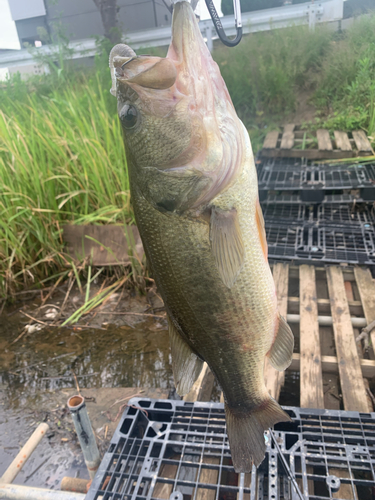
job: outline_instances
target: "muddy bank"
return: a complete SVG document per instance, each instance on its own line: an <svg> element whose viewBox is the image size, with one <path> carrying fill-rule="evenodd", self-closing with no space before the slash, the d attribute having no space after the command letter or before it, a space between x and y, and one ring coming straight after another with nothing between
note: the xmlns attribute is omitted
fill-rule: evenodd
<svg viewBox="0 0 375 500"><path fill-rule="evenodd" d="M87 315L80 320L80 326L59 327L50 325L55 319L50 315L53 310L57 311L67 293L62 289L40 310L41 297L35 297L31 300L17 303L2 312L0 328L0 476L41 421L46 421L50 426L50 431L17 478L14 483L58 489L63 475L88 477L70 416L66 410L67 398L77 392L77 383L84 396L88 397L88 408L100 449L104 452L120 418L122 406L130 395L140 394L146 397L166 398L173 387L167 326L164 311L153 311L149 297L139 295L127 290L112 297L104 307ZM78 290L74 290L67 303L66 314L73 312L84 299Z"/></svg>

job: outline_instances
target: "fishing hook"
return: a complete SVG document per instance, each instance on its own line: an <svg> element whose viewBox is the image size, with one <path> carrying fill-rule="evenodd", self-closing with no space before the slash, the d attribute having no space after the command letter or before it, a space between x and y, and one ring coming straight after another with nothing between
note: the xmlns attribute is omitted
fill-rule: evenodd
<svg viewBox="0 0 375 500"><path fill-rule="evenodd" d="M234 39L229 39L226 34L213 2L213 0L205 0L206 4L215 27L217 33L220 39L225 45L229 47L233 47L237 45L241 41L242 37L242 20L241 11L240 0L233 0L234 9L235 23L237 34Z"/></svg>

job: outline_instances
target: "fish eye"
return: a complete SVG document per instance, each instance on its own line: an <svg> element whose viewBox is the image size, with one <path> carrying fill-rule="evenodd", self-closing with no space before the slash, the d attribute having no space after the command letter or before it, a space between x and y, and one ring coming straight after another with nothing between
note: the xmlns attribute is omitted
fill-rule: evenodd
<svg viewBox="0 0 375 500"><path fill-rule="evenodd" d="M119 114L119 117L122 124L125 129L130 129L134 128L137 123L138 119L138 112L136 108L132 105L125 104L121 110Z"/></svg>

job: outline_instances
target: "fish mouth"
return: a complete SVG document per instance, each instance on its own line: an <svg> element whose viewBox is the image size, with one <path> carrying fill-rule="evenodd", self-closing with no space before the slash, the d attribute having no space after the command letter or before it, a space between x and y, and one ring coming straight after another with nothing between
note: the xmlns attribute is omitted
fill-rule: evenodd
<svg viewBox="0 0 375 500"><path fill-rule="evenodd" d="M186 71L191 70L193 65L195 68L201 59L211 58L211 56L201 34L197 19L189 2L182 0L174 4L172 24L172 39L167 57L174 61L178 65L185 66Z"/></svg>

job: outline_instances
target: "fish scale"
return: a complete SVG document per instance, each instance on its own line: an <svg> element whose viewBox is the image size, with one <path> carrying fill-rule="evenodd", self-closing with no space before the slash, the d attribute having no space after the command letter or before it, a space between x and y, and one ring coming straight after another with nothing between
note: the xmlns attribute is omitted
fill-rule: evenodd
<svg viewBox="0 0 375 500"><path fill-rule="evenodd" d="M122 124L129 171L131 195L136 220L151 269L168 314L173 370L177 390L181 395L186 394L199 374L203 361L207 363L223 390L229 441L236 472L250 472L253 463L259 466L265 455L264 431L276 423L290 418L267 392L264 380L264 362L267 355L275 368L282 370L290 364L293 350L293 336L287 324L278 314L275 288L268 262L263 218L258 199L257 175L248 133L236 114L219 70L206 47L189 4L183 1L175 4L172 25L172 42L166 60L145 55L135 59L132 50L123 45L113 47L110 58L112 76L116 83L119 116Z"/></svg>

